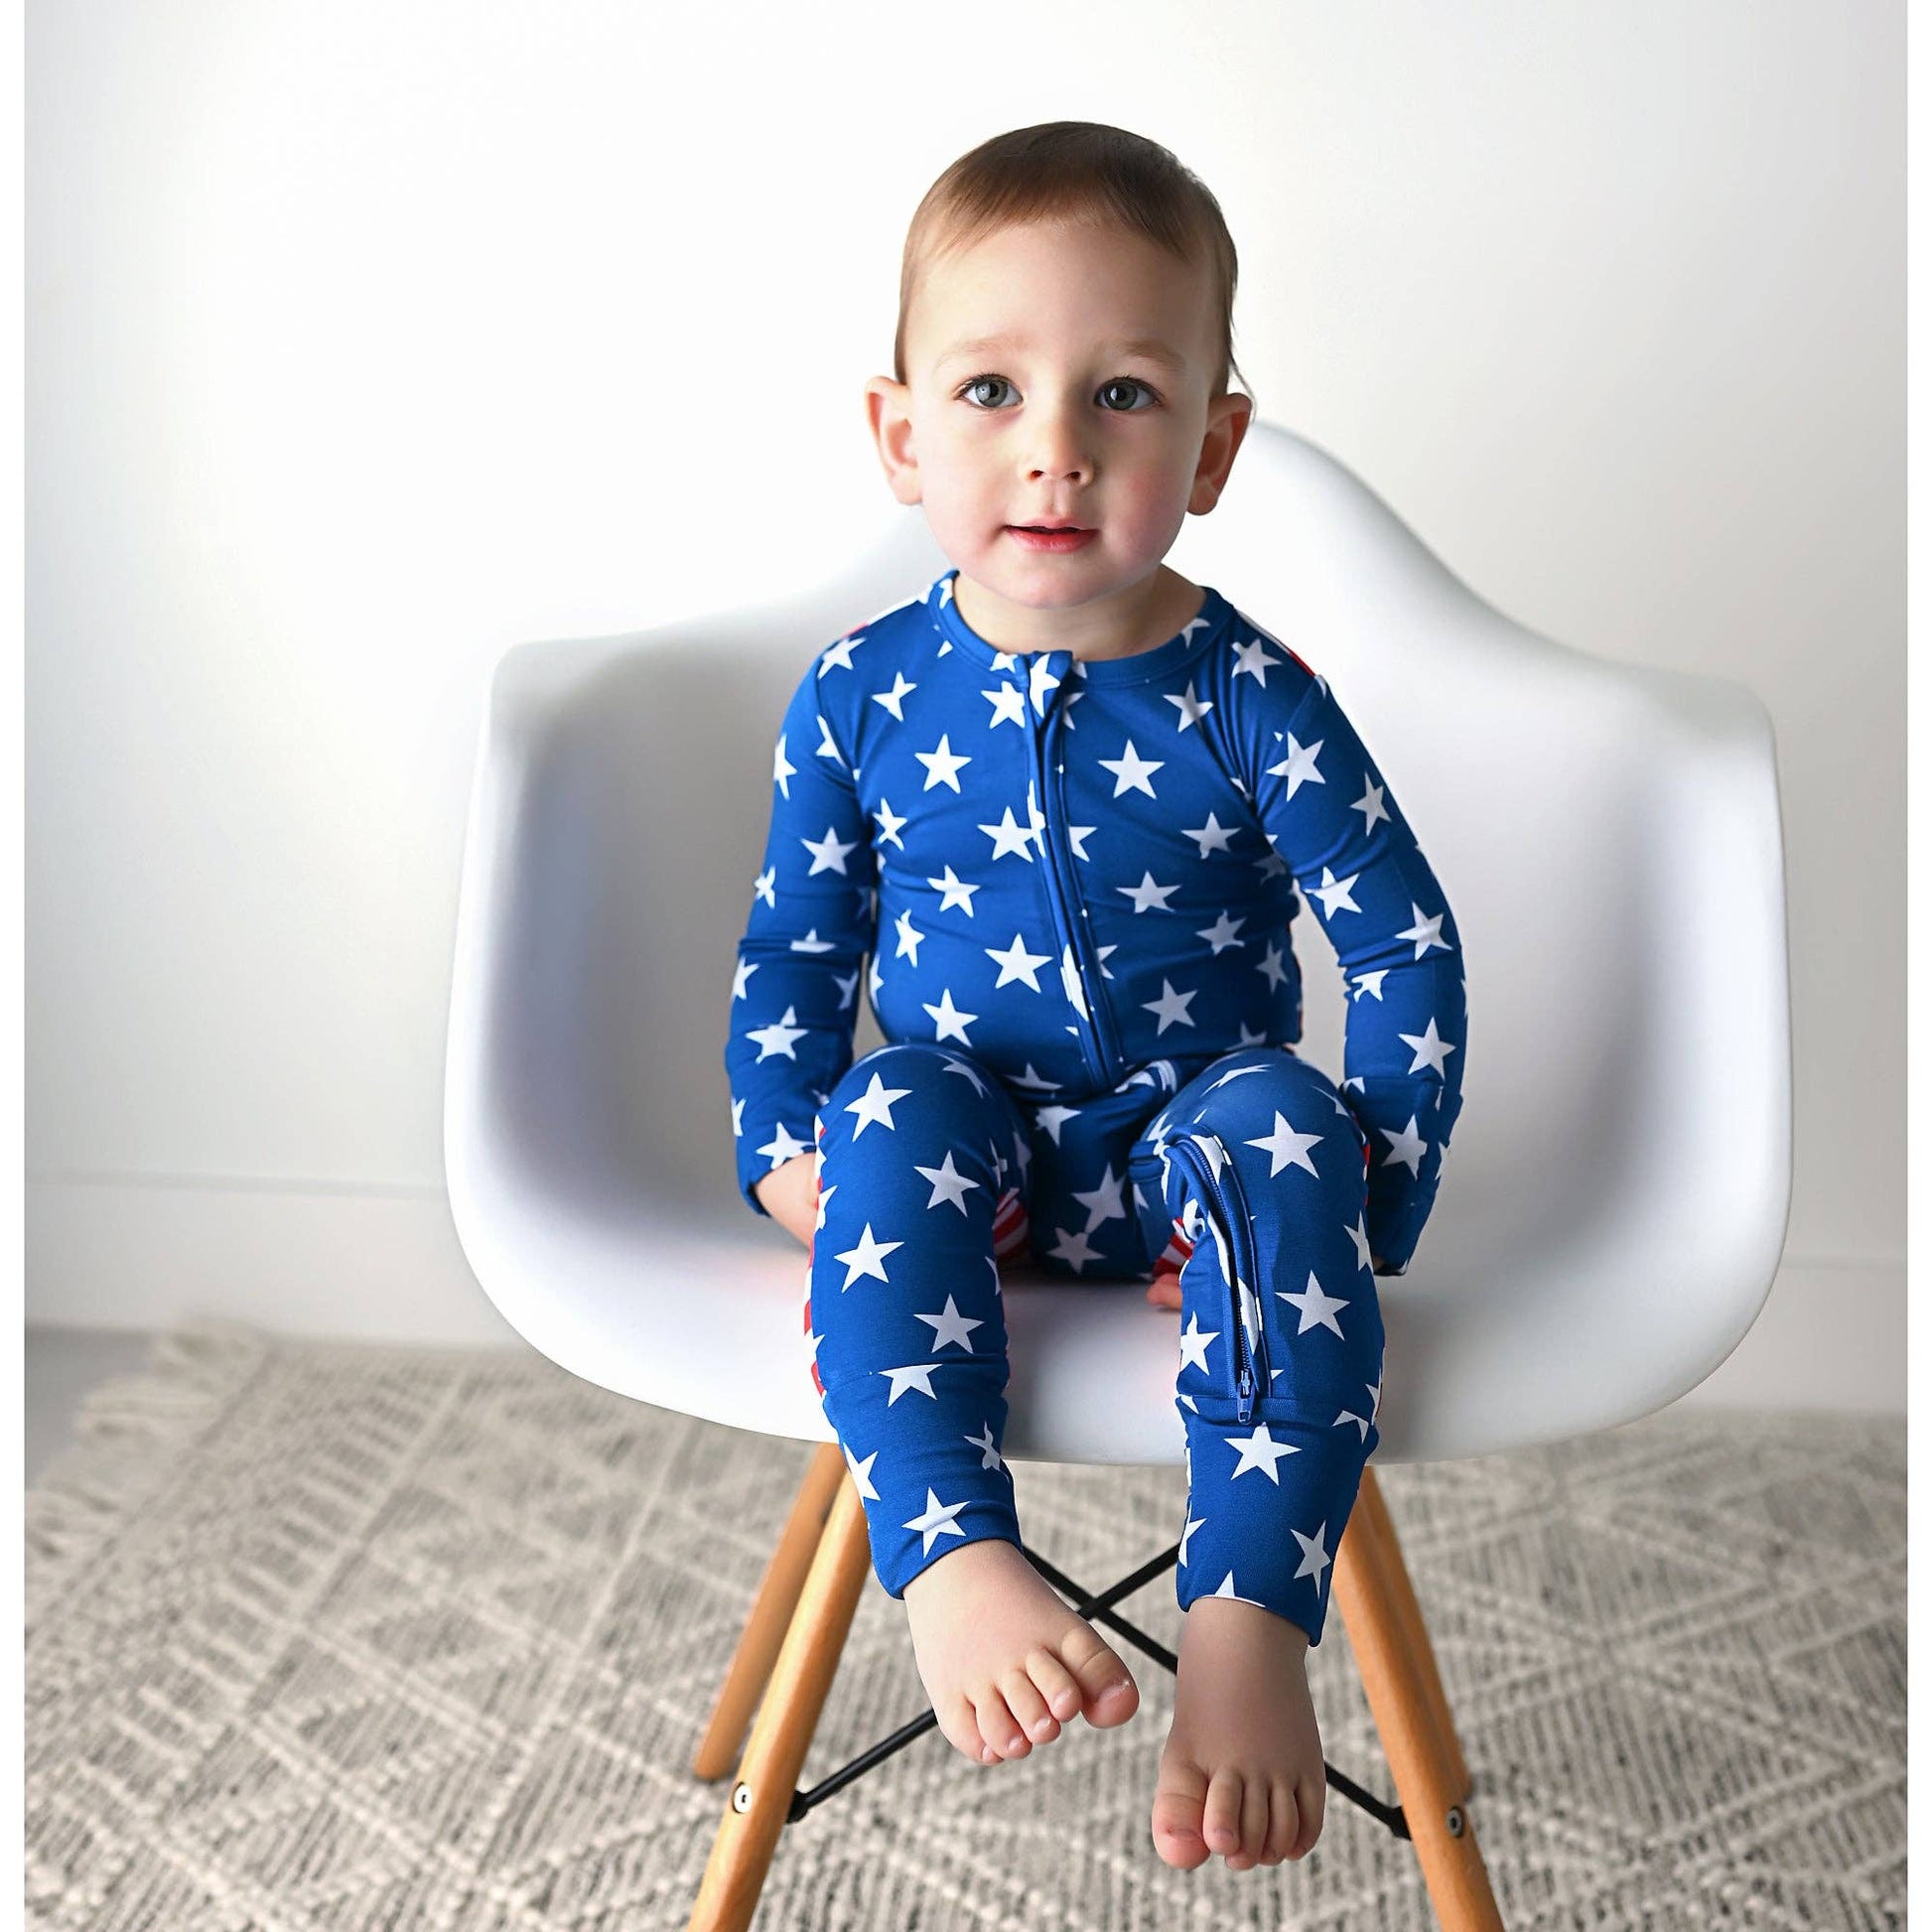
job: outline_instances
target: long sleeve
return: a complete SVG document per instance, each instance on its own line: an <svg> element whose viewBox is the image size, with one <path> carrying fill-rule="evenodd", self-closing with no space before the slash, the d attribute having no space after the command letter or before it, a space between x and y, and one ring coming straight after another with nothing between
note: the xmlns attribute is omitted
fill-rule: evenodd
<svg viewBox="0 0 1932 1932"><path fill-rule="evenodd" d="M877 901L875 853L848 758L824 713L823 652L806 672L789 703L774 750L770 820L762 868L755 883L746 933L739 943L725 1051L741 1191L757 1213L766 1211L752 1192L754 1183L798 1154L812 1151L814 1110L851 1063L861 976L874 940Z"/></svg>
<svg viewBox="0 0 1932 1932"><path fill-rule="evenodd" d="M1460 1111L1465 1018L1463 963L1456 921L1407 820L1324 679L1301 666L1308 688L1284 679L1282 699L1258 713L1294 706L1284 725L1278 715L1254 735L1256 803L1265 832L1292 874L1304 904L1313 909L1344 974L1347 1000L1342 1089L1370 1143L1365 1221L1371 1252L1387 1264L1380 1273L1404 1274L1434 1203L1449 1133Z"/></svg>

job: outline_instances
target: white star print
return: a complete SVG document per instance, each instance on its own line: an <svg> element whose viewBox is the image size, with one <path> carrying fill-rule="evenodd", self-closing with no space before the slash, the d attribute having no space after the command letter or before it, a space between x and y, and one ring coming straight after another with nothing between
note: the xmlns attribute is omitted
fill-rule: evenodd
<svg viewBox="0 0 1932 1932"><path fill-rule="evenodd" d="M957 777L958 770L971 761L971 757L950 754L949 735L943 735L938 745L932 753L914 753L915 757L928 767L924 789L929 790L941 783L960 793Z"/></svg>
<svg viewBox="0 0 1932 1932"><path fill-rule="evenodd" d="M1059 685L1060 680L1050 674L1045 653L1035 653L1030 669L1030 686L1032 701L1036 713L1043 717L1047 708L1046 699L1048 694Z"/></svg>
<svg viewBox="0 0 1932 1932"><path fill-rule="evenodd" d="M755 881L755 897L763 899L765 903L775 909L775 897L773 889L775 878L775 867L759 873Z"/></svg>
<svg viewBox="0 0 1932 1932"><path fill-rule="evenodd" d="M1011 806L1008 806L999 825L981 824L978 828L994 840L993 860L1015 853L1032 863L1033 855L1029 848L1032 832L1018 823Z"/></svg>
<svg viewBox="0 0 1932 1932"><path fill-rule="evenodd" d="M1442 1040L1437 1031L1436 1022L1432 1015L1423 1035L1398 1034L1398 1037L1415 1049L1415 1057L1406 1071L1413 1073L1426 1066L1441 1074L1446 1073L1447 1055L1458 1049L1455 1045Z"/></svg>
<svg viewBox="0 0 1932 1932"><path fill-rule="evenodd" d="M1035 992L1041 991L1037 976L1038 967L1050 963L1051 955L1034 955L1027 949L1023 934L1016 933L1011 946L1004 950L988 947L982 949L1001 967L995 990L1014 980L1022 980Z"/></svg>
<svg viewBox="0 0 1932 1932"><path fill-rule="evenodd" d="M758 964L739 960L736 969L733 996L734 1000L745 998L750 977L759 969Z"/></svg>
<svg viewBox="0 0 1932 1932"><path fill-rule="evenodd" d="M1235 936L1244 920L1234 919L1225 908L1212 927L1198 930L1196 936L1209 942L1216 957L1226 946L1247 944L1247 942Z"/></svg>
<svg viewBox="0 0 1932 1932"><path fill-rule="evenodd" d="M1215 708L1211 701L1201 701L1196 698L1193 684L1191 679L1185 689L1184 695L1166 694L1166 701L1178 707L1177 732L1183 732L1190 727L1198 724L1203 717Z"/></svg>
<svg viewBox="0 0 1932 1932"><path fill-rule="evenodd" d="M980 1017L976 1013L963 1012L954 1006L950 989L942 989L942 1000L939 1004L921 1003L924 1011L935 1021L937 1041L953 1037L968 1045L972 1044L966 1031L967 1027Z"/></svg>
<svg viewBox="0 0 1932 1932"><path fill-rule="evenodd" d="M1110 1162L1097 1188L1089 1192L1073 1192L1072 1198L1089 1212L1086 1233L1090 1233L1111 1218L1127 1218L1123 1198L1127 1176L1116 1177Z"/></svg>
<svg viewBox="0 0 1932 1932"><path fill-rule="evenodd" d="M937 1400L928 1378L938 1366L937 1362L880 1370L891 1381L891 1388L888 1402L889 1410L900 1396L911 1389Z"/></svg>
<svg viewBox="0 0 1932 1932"><path fill-rule="evenodd" d="M1056 1257L1066 1260L1079 1273L1087 1262L1097 1257L1100 1252L1087 1241L1086 1231L1057 1230L1058 1242L1049 1252Z"/></svg>
<svg viewBox="0 0 1932 1932"><path fill-rule="evenodd" d="M1297 1335L1317 1324L1328 1327L1339 1337L1345 1338L1333 1311L1349 1305L1346 1299L1327 1296L1320 1286L1314 1272L1310 1270L1307 1288L1301 1293L1276 1291L1278 1298L1297 1307L1301 1313Z"/></svg>
<svg viewBox="0 0 1932 1932"><path fill-rule="evenodd" d="M1190 1519L1185 1525L1179 1544L1179 1563L1184 1567L1187 1562L1186 1545L1193 1531L1204 1526L1206 1519Z"/></svg>
<svg viewBox="0 0 1932 1932"><path fill-rule="evenodd" d="M821 941L817 935L816 928L812 927L802 938L794 938L789 943L789 951L811 954L828 952L835 949L833 941Z"/></svg>
<svg viewBox="0 0 1932 1932"><path fill-rule="evenodd" d="M942 1533L949 1533L964 1539L964 1533L954 1519L971 1498L964 1498L955 1504L941 1505L931 1487L926 1490L926 1508L924 1513L907 1521L902 1527L923 1532L923 1554L929 1553L936 1538ZM894 1400L898 1392L896 1386Z"/></svg>
<svg viewBox="0 0 1932 1932"><path fill-rule="evenodd" d="M969 1354L973 1351L969 1332L985 1322L980 1318L963 1317L952 1295L948 1294L944 1311L938 1314L914 1312L913 1318L933 1324L934 1330L931 1345L935 1355L944 1345L958 1345Z"/></svg>
<svg viewBox="0 0 1932 1932"><path fill-rule="evenodd" d="M955 1168L953 1154L949 1148L939 1168L915 1167L915 1171L930 1182L933 1190L927 1205L929 1210L946 1202L955 1205L963 1216L968 1214L964 1196L968 1190L979 1188L983 1184L976 1179L960 1175Z"/></svg>
<svg viewBox="0 0 1932 1932"><path fill-rule="evenodd" d="M1265 687L1267 670L1276 666L1274 661L1267 657L1263 641L1258 636L1245 644L1234 642L1233 647L1237 660L1234 675L1251 674Z"/></svg>
<svg viewBox="0 0 1932 1932"><path fill-rule="evenodd" d="M785 755L785 735L781 733L776 742L773 765L773 780L778 786L783 796L788 799L788 777L796 773L796 768L787 761Z"/></svg>
<svg viewBox="0 0 1932 1932"><path fill-rule="evenodd" d="M1286 796L1291 802L1303 782L1326 783L1314 761L1325 741L1318 741L1304 749L1291 732L1287 737L1289 756L1280 762L1267 768L1268 775L1285 775L1288 780Z"/></svg>
<svg viewBox="0 0 1932 1932"><path fill-rule="evenodd" d="M1066 832L1070 848L1077 859L1084 862L1089 860L1089 855L1084 846L1084 839L1098 828L1090 826L1067 826Z"/></svg>
<svg viewBox="0 0 1932 1932"><path fill-rule="evenodd" d="M1363 992L1369 992L1379 1003L1383 998L1382 983L1389 969L1378 969L1358 975L1353 983L1355 990L1354 998L1358 1001Z"/></svg>
<svg viewBox="0 0 1932 1932"><path fill-rule="evenodd" d="M1017 685L1003 685L996 688L982 691L981 695L991 701L994 709L989 725L990 730L1003 722L1011 722L1025 730L1026 724L1025 700Z"/></svg>
<svg viewBox="0 0 1932 1932"><path fill-rule="evenodd" d="M1419 1177L1420 1164L1429 1144L1419 1135L1417 1115L1412 1114L1405 1130L1395 1131L1384 1128L1379 1130L1390 1143L1390 1148L1383 1165L1405 1164Z"/></svg>
<svg viewBox="0 0 1932 1932"><path fill-rule="evenodd" d="M1441 937L1441 928L1445 912L1426 917L1419 906L1412 901L1413 925L1394 936L1416 940L1415 959L1421 959L1432 944L1449 950L1448 942Z"/></svg>
<svg viewBox="0 0 1932 1932"><path fill-rule="evenodd" d="M1279 987L1288 977L1284 965L1284 956L1280 945L1271 944L1261 961L1257 962L1257 969L1269 980L1271 987Z"/></svg>
<svg viewBox="0 0 1932 1932"><path fill-rule="evenodd" d="M1243 1144L1263 1148L1271 1157L1270 1178L1277 1175L1289 1165L1298 1166L1318 1176L1318 1172L1306 1152L1324 1138L1320 1135L1299 1133L1288 1124L1280 1111L1275 1110L1273 1130L1269 1136L1248 1140Z"/></svg>
<svg viewBox="0 0 1932 1932"><path fill-rule="evenodd" d="M1115 889L1133 899L1136 914L1143 913L1152 906L1168 911L1167 898L1179 890L1178 885L1159 886L1153 880L1151 872L1145 872L1139 887L1122 886Z"/></svg>
<svg viewBox="0 0 1932 1932"><path fill-rule="evenodd" d="M1163 982L1163 997L1156 1001L1142 1003L1143 1009L1155 1013L1161 1022L1157 1030L1157 1038L1171 1024L1195 1025L1185 1009L1199 989L1177 992L1164 975Z"/></svg>
<svg viewBox="0 0 1932 1932"><path fill-rule="evenodd" d="M1060 966L1061 981L1065 996L1082 1018L1090 1018L1089 1008L1071 945L1064 948Z"/></svg>
<svg viewBox="0 0 1932 1932"><path fill-rule="evenodd" d="M1006 1465L993 1438L990 1423L983 1423L981 1438L967 1437L961 1439L983 1450L981 1467L1005 1471Z"/></svg>
<svg viewBox="0 0 1932 1932"><path fill-rule="evenodd" d="M1331 868L1323 866L1321 885L1307 889L1309 897L1321 900L1324 918L1331 917L1337 909L1362 910L1353 898L1350 890L1361 874L1356 873L1337 883Z"/></svg>
<svg viewBox="0 0 1932 1932"><path fill-rule="evenodd" d="M1164 767L1166 760L1146 760L1138 755L1130 738L1126 743L1123 755L1119 759L1099 759L1097 763L1116 774L1116 784L1113 796L1117 798L1130 789L1139 789L1152 798L1157 796L1150 780L1153 772Z"/></svg>
<svg viewBox="0 0 1932 1932"><path fill-rule="evenodd" d="M760 1154L769 1156L772 1171L807 1151L805 1144L795 1138L781 1122L774 1127L773 1139L757 1150Z"/></svg>
<svg viewBox="0 0 1932 1932"><path fill-rule="evenodd" d="M1075 1117L1080 1109L1058 1105L1039 1108L1035 1116L1036 1124L1047 1132L1056 1147L1060 1145L1060 1131L1066 1121Z"/></svg>
<svg viewBox="0 0 1932 1932"><path fill-rule="evenodd" d="M847 763L832 736L829 725L822 715L816 719L821 731L821 742L815 756L829 759L842 767Z"/></svg>
<svg viewBox="0 0 1932 1932"><path fill-rule="evenodd" d="M814 876L822 870L835 870L844 876L846 856L856 848L856 842L842 843L836 838L836 827L828 827L824 838L817 842L801 838L800 842L814 857L808 876Z"/></svg>
<svg viewBox="0 0 1932 1932"><path fill-rule="evenodd" d="M879 1500L878 1492L870 1480L871 1471L880 1451L875 1450L864 1459L863 1464L855 1459L850 1449L845 1447L844 1454L859 1494L862 1498Z"/></svg>
<svg viewBox="0 0 1932 1932"><path fill-rule="evenodd" d="M853 669L850 652L864 640L864 632L839 639L822 654L818 667L818 676L822 678L827 670L834 667Z"/></svg>
<svg viewBox="0 0 1932 1932"><path fill-rule="evenodd" d="M874 701L889 711L896 721L903 723L902 704L904 697L917 688L914 684L907 682L901 672L896 672L893 691L887 692L878 692L871 694Z"/></svg>
<svg viewBox="0 0 1932 1932"><path fill-rule="evenodd" d="M853 1248L835 1255L835 1259L847 1264L847 1275L841 1289L848 1290L860 1277L871 1276L890 1285L883 1258L903 1244L898 1241L877 1242L869 1221L865 1223L860 1242Z"/></svg>
<svg viewBox="0 0 1932 1932"><path fill-rule="evenodd" d="M943 878L931 878L926 881L927 886L942 894L939 910L943 911L955 905L962 907L969 916L973 916L972 895L982 889L978 884L964 883L957 878L951 866L946 865Z"/></svg>
<svg viewBox="0 0 1932 1932"><path fill-rule="evenodd" d="M894 812L888 800L882 796L880 807L873 815L878 819L881 827L880 843L897 846L903 851L903 843L899 836L900 829L909 821L906 817Z"/></svg>
<svg viewBox="0 0 1932 1932"><path fill-rule="evenodd" d="M917 949L925 935L912 926L909 912L901 912L895 923L898 941L894 957L910 957L915 968L918 964Z"/></svg>
<svg viewBox="0 0 1932 1932"><path fill-rule="evenodd" d="M1180 1335L1181 1367L1193 1366L1205 1373L1209 1373L1206 1355L1207 1346L1223 1331L1208 1331L1199 1329L1197 1313L1190 1311L1187 1329Z"/></svg>
<svg viewBox="0 0 1932 1932"><path fill-rule="evenodd" d="M1184 829L1184 835L1197 841L1200 846L1200 856L1204 861L1213 852L1224 851L1240 827L1222 827L1211 810L1203 827Z"/></svg>
<svg viewBox="0 0 1932 1932"><path fill-rule="evenodd" d="M893 1102L910 1093L911 1089L886 1089L879 1073L873 1072L868 1089L845 1109L855 1115L857 1123L854 1128L852 1137L855 1144L870 1124L881 1124L891 1131L897 1131L891 1110Z"/></svg>
<svg viewBox="0 0 1932 1932"><path fill-rule="evenodd" d="M796 1060L795 1041L804 1036L809 1030L795 1025L795 1007L788 1005L782 1020L762 1028L746 1030L746 1035L759 1043L759 1062L772 1054L778 1054Z"/></svg>
<svg viewBox="0 0 1932 1932"><path fill-rule="evenodd" d="M746 1102L742 1099L734 1098L731 1104L734 1137L743 1137L743 1112Z"/></svg>
<svg viewBox="0 0 1932 1932"><path fill-rule="evenodd" d="M1364 811L1364 836L1379 819L1393 824L1393 818L1384 805L1384 788L1374 783L1365 772L1363 796L1352 804L1351 809Z"/></svg>
<svg viewBox="0 0 1932 1932"><path fill-rule="evenodd" d="M1258 1469L1279 1487L1280 1479L1276 1465L1283 1456L1300 1452L1299 1447L1277 1443L1269 1434L1266 1425L1257 1423L1251 1436L1245 1439L1226 1437L1227 1446L1235 1449L1240 1458L1230 1480L1251 1469Z"/></svg>
<svg viewBox="0 0 1932 1932"><path fill-rule="evenodd" d="M1297 1580L1304 1576L1312 1576L1318 1592L1321 1587L1322 1570L1332 1562L1323 1545L1326 1524L1319 1524L1314 1536L1311 1538L1291 1527L1291 1532L1302 1546L1304 1561L1294 1574Z"/></svg>

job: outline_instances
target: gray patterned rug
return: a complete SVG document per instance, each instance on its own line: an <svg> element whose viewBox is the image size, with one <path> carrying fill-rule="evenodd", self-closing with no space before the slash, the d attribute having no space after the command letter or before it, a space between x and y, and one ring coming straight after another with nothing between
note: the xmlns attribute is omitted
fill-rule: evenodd
<svg viewBox="0 0 1932 1932"><path fill-rule="evenodd" d="M74 1931L627 1932L684 1927L726 1795L687 1766L810 1449L632 1404L572 1379L540 1357L293 1343L214 1323L163 1339L146 1374L103 1385L83 1410L80 1439L28 1496L25 1833L31 1922ZM1900 1419L1666 1414L1565 1447L1381 1474L1477 1786L1471 1812L1509 1927L1893 1927L1905 1923L1905 1431ZM1331 1789L1321 1841L1299 1865L1173 1872L1154 1854L1147 1822L1173 1680L1132 1651L1144 1703L1134 1722L1106 1732L1077 1725L1019 1763L977 1770L931 1731L782 1834L756 1924L788 1932L1155 1932L1176 1927L1419 1930L1433 1924L1410 1848ZM1106 1584L1176 1539L1183 1472L1019 1465L1015 1474L1029 1542L1079 1580ZM803 1778L813 1784L925 1708L902 1615L870 1581ZM1393 1796L1338 1612L1309 1665L1328 1761L1386 1799ZM1121 1608L1170 1647L1180 1633L1169 1573Z"/></svg>

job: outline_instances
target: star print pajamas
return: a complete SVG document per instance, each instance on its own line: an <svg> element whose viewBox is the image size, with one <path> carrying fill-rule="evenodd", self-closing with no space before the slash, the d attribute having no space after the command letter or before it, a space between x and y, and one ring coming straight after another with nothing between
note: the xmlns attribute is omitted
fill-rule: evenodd
<svg viewBox="0 0 1932 1932"><path fill-rule="evenodd" d="M892 1596L944 1552L983 1537L1021 1542L1011 1477L1001 1456L1009 1369L998 1263L1028 1250L1048 1272L1101 1282L1177 1275L1183 1304L1175 1399L1185 1431L1189 1487L1176 1598L1231 1594L1266 1605L1320 1641L1331 1564L1377 1435L1384 1335L1371 1259L1403 1273L1431 1210L1460 1098L1465 997L1458 930L1414 834L1322 677L1209 587L1198 617L1157 649L1109 661L998 651L963 621L948 573L819 652L789 701L775 749L770 830L738 959L726 1051L741 1191L801 1153L816 1155L817 1210L805 1311L815 1384L865 1504L876 1575ZM1343 970L1349 999L1341 1085L1298 1054L1303 1006L1290 922L1311 900ZM852 1059L861 979L888 1044Z"/></svg>

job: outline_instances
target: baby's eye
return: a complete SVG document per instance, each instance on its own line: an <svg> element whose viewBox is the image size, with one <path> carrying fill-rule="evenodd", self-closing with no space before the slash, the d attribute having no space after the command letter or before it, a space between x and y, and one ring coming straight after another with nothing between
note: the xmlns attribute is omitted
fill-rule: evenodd
<svg viewBox="0 0 1932 1932"><path fill-rule="evenodd" d="M964 384L959 392L960 397L975 401L974 392L986 385L1000 385L1008 388L1012 386L1005 377L993 374L983 374L970 379ZM975 406L989 406L976 401Z"/></svg>
<svg viewBox="0 0 1932 1932"><path fill-rule="evenodd" d="M1135 378L1112 378L1098 392L1103 399L1111 393L1123 389L1138 391L1147 398L1150 406L1159 399L1148 385ZM1140 413L1132 407L1117 409L1103 402L1103 407L1108 407L1111 413Z"/></svg>

